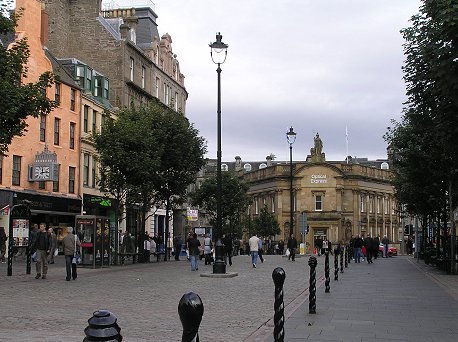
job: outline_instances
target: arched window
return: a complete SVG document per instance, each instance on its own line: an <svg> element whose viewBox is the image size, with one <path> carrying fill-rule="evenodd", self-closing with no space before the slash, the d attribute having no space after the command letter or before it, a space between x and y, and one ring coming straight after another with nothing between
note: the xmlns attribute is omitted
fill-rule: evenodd
<svg viewBox="0 0 458 342"><path fill-rule="evenodd" d="M248 172L252 170L252 168L251 164L247 163L243 165L244 169L244 170Z"/></svg>
<svg viewBox="0 0 458 342"><path fill-rule="evenodd" d="M228 165L226 164L221 164L221 171L228 171Z"/></svg>
<svg viewBox="0 0 458 342"><path fill-rule="evenodd" d="M259 169L263 169L267 167L267 164L266 163L262 163L259 165Z"/></svg>

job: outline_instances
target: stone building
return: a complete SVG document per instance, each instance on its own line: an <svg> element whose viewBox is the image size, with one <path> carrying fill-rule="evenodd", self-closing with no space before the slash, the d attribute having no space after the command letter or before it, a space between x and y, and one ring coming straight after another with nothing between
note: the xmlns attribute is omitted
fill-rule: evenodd
<svg viewBox="0 0 458 342"><path fill-rule="evenodd" d="M145 0L146 6L134 8L123 8L102 10L102 0L80 0L76 1L60 0L44 0L46 13L49 17L49 41L47 46L52 53L60 58L71 56L80 60L96 69L110 79L110 90L109 99L114 107L128 107L133 103L138 106L151 100L156 100L168 105L178 111L185 113L188 94L184 85L184 76L180 71L179 63L171 48L172 40L170 34L159 35L156 22L157 16L154 10L154 4L150 1ZM87 74L78 76L91 77Z"/></svg>
<svg viewBox="0 0 458 342"><path fill-rule="evenodd" d="M388 236L391 241L398 242L400 223L394 194L394 188L390 182L391 172L386 161L380 160L371 162L366 159L361 160L348 158L348 161L326 161L321 140L317 134L314 146L304 162L293 161L293 213L294 220L293 231L298 241L307 242L311 247L317 237L326 238L332 242L349 240L352 235L358 234ZM241 172L241 176L250 186L249 194L254 200L249 212L252 217L258 215L262 207L266 205L279 222L282 232L276 239L287 239L290 229L290 165L288 161L267 166L263 166L249 172ZM300 223L302 214L306 217L309 233L305 235Z"/></svg>

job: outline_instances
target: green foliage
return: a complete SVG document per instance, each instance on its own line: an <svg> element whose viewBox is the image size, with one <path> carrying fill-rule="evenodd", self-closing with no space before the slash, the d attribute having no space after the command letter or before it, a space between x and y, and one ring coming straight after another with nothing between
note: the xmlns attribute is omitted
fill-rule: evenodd
<svg viewBox="0 0 458 342"><path fill-rule="evenodd" d="M268 211L268 207L264 206L261 211L258 217L254 218L253 223L254 228L254 232L258 234L258 236L267 237L276 235L281 233L279 224L273 214Z"/></svg>
<svg viewBox="0 0 458 342"><path fill-rule="evenodd" d="M250 202L247 192L249 188L247 184L243 183L234 173L228 172L222 172L221 195L221 221L224 227L229 223L229 227L225 227L225 232L230 233L236 232L235 235L240 235L241 229L240 216L247 208ZM190 195L192 205L198 206L206 211L212 225L216 227L217 197L217 178L214 176L206 179L196 191Z"/></svg>
<svg viewBox="0 0 458 342"><path fill-rule="evenodd" d="M429 215L440 210L446 201L449 182L453 185L452 194L457 194L458 156L458 115L458 45L458 0L424 0L419 12L411 18L412 26L400 31L405 39L404 50L406 58L403 69L408 99L405 105L402 121L389 128L385 138L392 151L394 182L398 201L407 206L407 210L412 214Z"/></svg>
<svg viewBox="0 0 458 342"><path fill-rule="evenodd" d="M7 49L6 38L14 33L17 21L20 16L21 11L8 17L4 8L8 3L3 2L0 12L0 38L3 42L0 46L0 155L7 152L14 136L24 136L27 126L26 120L29 115L36 117L42 114L48 114L56 106L55 102L47 99L43 90L52 85L54 81L52 73L46 72L41 75L37 83L26 82L28 69L26 64L30 55L26 37L19 40L9 49Z"/></svg>
<svg viewBox="0 0 458 342"><path fill-rule="evenodd" d="M154 206L158 206L164 203L168 205L182 202L187 186L194 181L196 174L204 164L205 143L196 130L184 116L159 103L152 103L147 106L138 108L125 109L119 112L117 120L107 119L100 133L94 135L95 146L100 155L101 171L101 178L99 183L101 190L114 196L126 204L137 204L141 206L143 214Z"/></svg>

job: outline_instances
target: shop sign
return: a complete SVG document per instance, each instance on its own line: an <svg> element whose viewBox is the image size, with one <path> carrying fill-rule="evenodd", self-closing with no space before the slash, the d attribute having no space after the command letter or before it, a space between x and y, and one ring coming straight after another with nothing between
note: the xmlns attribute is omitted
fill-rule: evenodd
<svg viewBox="0 0 458 342"><path fill-rule="evenodd" d="M198 221L198 210L194 210L188 209L187 212L187 220L193 222Z"/></svg>
<svg viewBox="0 0 458 342"><path fill-rule="evenodd" d="M311 182L312 184L327 183L327 177L326 175L316 174L312 174L311 177Z"/></svg>

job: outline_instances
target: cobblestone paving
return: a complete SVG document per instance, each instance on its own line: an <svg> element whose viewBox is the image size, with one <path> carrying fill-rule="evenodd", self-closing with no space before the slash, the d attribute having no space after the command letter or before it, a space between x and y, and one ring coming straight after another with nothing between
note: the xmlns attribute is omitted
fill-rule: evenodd
<svg viewBox="0 0 458 342"><path fill-rule="evenodd" d="M233 266L227 268L228 272L238 272L238 277L221 279L200 277L199 272L212 272L212 267L200 263L198 272L191 272L190 263L184 260L130 265L100 269L79 269L77 281L66 282L62 255L58 257L55 265L50 265L47 280L34 280L36 265L32 264L32 275L25 275L25 264L18 262L14 264L13 276L6 277L6 264L0 264L0 286L1 300L0 341L82 341L87 321L97 309L107 309L116 315L125 341L181 341L182 328L177 311L178 302L183 294L193 292L199 294L204 304L204 314L199 333L201 341L243 341L273 317L274 285L272 279L272 271L279 266L284 268L286 275L284 290L285 307L294 300L298 302L308 294L309 272L308 257L297 258L293 264L284 257L267 255L264 263L258 263L256 270L252 266L250 257L245 255L233 257ZM317 269L317 278L322 277L324 272L324 257L320 257Z"/></svg>

